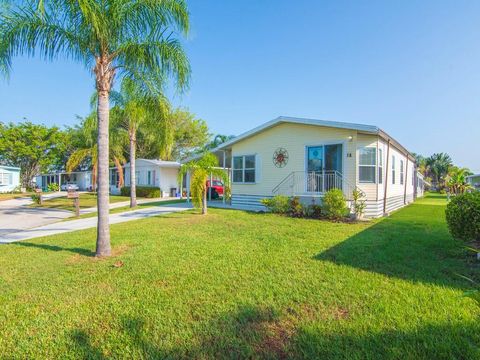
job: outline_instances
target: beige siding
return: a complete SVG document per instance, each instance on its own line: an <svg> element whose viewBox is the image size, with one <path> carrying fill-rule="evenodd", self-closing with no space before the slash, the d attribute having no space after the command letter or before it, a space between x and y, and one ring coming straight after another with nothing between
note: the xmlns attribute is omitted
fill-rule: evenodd
<svg viewBox="0 0 480 360"><path fill-rule="evenodd" d="M357 132L354 130L340 129L300 124L282 123L233 145L232 150L232 156L245 155L256 155L256 184L234 184L232 188L232 194L270 196L274 187L280 183L285 177L293 171L305 171L306 146L339 143L343 143L343 172L349 182L355 185L356 177L355 167L356 159L356 144ZM289 157L287 165L283 168L277 168L272 161L274 151L281 146L288 151ZM352 136L351 142L348 137Z"/></svg>

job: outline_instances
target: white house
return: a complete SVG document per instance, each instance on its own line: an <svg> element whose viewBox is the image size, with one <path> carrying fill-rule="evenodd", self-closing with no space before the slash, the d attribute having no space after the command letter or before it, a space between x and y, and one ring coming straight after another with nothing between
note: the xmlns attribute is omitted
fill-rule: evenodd
<svg viewBox="0 0 480 360"><path fill-rule="evenodd" d="M239 206L261 207L259 200L276 195L298 196L305 202L309 203L316 198L320 199L327 190L334 188L342 189L347 199L351 201L353 189L362 190L367 205L365 215L369 217L379 217L412 202L416 197L423 195L423 178L417 174L415 159L401 144L379 128L375 126L319 120L287 117L280 117L244 133L213 150L223 164L232 168L232 206Z"/></svg>
<svg viewBox="0 0 480 360"><path fill-rule="evenodd" d="M151 159L136 159L136 186L156 187L160 189L163 197L174 196L179 192L179 186L178 175L181 164L177 162ZM110 175L111 177L111 193L120 193L119 182L119 175L117 169L111 169ZM130 186L130 163L127 163L124 168L125 186Z"/></svg>
<svg viewBox="0 0 480 360"><path fill-rule="evenodd" d="M35 181L36 185L46 191L49 184L54 183L58 184L60 188L60 186L66 184L76 184L79 188L80 191L87 191L92 189L92 171L76 171L71 173L63 172L59 172L44 174L40 174L35 177Z"/></svg>
<svg viewBox="0 0 480 360"><path fill-rule="evenodd" d="M8 166L0 165L0 193L10 192L15 190L19 188L20 184L20 168Z"/></svg>
<svg viewBox="0 0 480 360"><path fill-rule="evenodd" d="M471 185L471 186L477 190L480 190L480 174L476 174L468 176L467 177L467 183Z"/></svg>

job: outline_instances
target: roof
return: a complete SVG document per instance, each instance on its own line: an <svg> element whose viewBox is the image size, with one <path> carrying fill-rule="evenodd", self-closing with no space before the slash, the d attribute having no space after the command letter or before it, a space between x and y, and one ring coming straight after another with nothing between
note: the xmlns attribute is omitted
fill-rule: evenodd
<svg viewBox="0 0 480 360"><path fill-rule="evenodd" d="M470 178L480 177L480 174L475 174L467 176L466 177L467 179Z"/></svg>
<svg viewBox="0 0 480 360"><path fill-rule="evenodd" d="M397 147L397 148L410 156L411 160L415 161L414 156L398 142L377 126L343 122L294 117L280 116L240 135L222 144L211 151L214 152L228 148L232 145L267 129L282 123L290 123L308 125L336 128L356 130L362 133L378 135L386 140L391 142L393 146Z"/></svg>
<svg viewBox="0 0 480 360"><path fill-rule="evenodd" d="M168 168L178 168L182 165L178 162L172 161L166 161L158 159L144 159L138 158L140 159L136 159L136 162L142 161L156 166ZM129 167L131 163L127 163L124 167Z"/></svg>
<svg viewBox="0 0 480 360"><path fill-rule="evenodd" d="M20 167L9 166L5 165L0 165L0 168L11 170L16 170L20 171L21 170Z"/></svg>

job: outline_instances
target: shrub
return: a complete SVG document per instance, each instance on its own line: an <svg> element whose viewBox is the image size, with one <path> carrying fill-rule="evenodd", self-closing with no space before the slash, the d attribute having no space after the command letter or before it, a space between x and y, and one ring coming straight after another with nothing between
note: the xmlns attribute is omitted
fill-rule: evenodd
<svg viewBox="0 0 480 360"><path fill-rule="evenodd" d="M449 230L453 237L459 239L466 241L480 240L480 192L473 192L454 196L448 204L446 210L446 218Z"/></svg>
<svg viewBox="0 0 480 360"><path fill-rule="evenodd" d="M300 201L298 197L293 197L288 201L289 206L288 210L288 214L293 217L304 217L306 214L305 208L301 202Z"/></svg>
<svg viewBox="0 0 480 360"><path fill-rule="evenodd" d="M38 205L41 204L41 194L32 194L31 197L32 201L36 204Z"/></svg>
<svg viewBox="0 0 480 360"><path fill-rule="evenodd" d="M361 198L363 198L363 194L360 190L356 189L352 192L353 203L352 204L352 209L353 213L357 219L360 219L363 215L364 211L366 207L366 202Z"/></svg>
<svg viewBox="0 0 480 360"><path fill-rule="evenodd" d="M322 218L323 214L323 211L321 206L316 204L312 204L307 207L306 212L307 216L315 219L319 219Z"/></svg>
<svg viewBox="0 0 480 360"><path fill-rule="evenodd" d="M284 214L288 212L290 208L289 200L288 196L278 195L271 198L262 199L261 202L265 207L273 213Z"/></svg>
<svg viewBox="0 0 480 360"><path fill-rule="evenodd" d="M157 198L161 197L161 189L160 189L156 187L136 186L136 193L137 197L150 198ZM125 186L121 188L120 192L122 196L130 196L130 187Z"/></svg>
<svg viewBox="0 0 480 360"><path fill-rule="evenodd" d="M331 189L325 193L323 200L323 207L324 213L327 218L336 220L346 216L349 212L343 192L339 189Z"/></svg>
<svg viewBox="0 0 480 360"><path fill-rule="evenodd" d="M56 192L59 191L59 185L56 183L49 183L47 187L48 191L52 192Z"/></svg>

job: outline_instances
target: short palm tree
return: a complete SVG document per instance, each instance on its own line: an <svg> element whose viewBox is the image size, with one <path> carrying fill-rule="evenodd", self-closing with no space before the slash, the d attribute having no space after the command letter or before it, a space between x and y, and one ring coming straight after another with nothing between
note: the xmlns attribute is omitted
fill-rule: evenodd
<svg viewBox="0 0 480 360"><path fill-rule="evenodd" d="M468 184L467 180L467 176L472 174L469 169L465 168L461 168L455 166L451 167L447 176L446 177L446 183L451 193L456 194L454 195L462 194L471 188L472 188L470 184Z"/></svg>
<svg viewBox="0 0 480 360"><path fill-rule="evenodd" d="M66 164L66 171L69 173L75 170L87 159L90 161L92 168L92 187L93 191L96 191L97 184L98 150L96 141L97 135L97 119L95 114L91 114L83 120L77 134L80 138L79 144L81 144L69 157ZM112 140L109 149L109 159L115 166L119 174L119 186L122 186L124 182L123 167L126 161L123 152L125 141L124 137L114 129L111 129L109 137Z"/></svg>
<svg viewBox="0 0 480 360"><path fill-rule="evenodd" d="M181 182L186 173L190 173L190 191L193 203L196 208L201 208L201 214L207 214L207 181L210 176L221 178L225 184L228 180L227 175L224 170L219 167L218 159L211 153L207 153L198 159L190 161L182 166L179 174Z"/></svg>
<svg viewBox="0 0 480 360"><path fill-rule="evenodd" d="M62 56L79 61L92 71L98 96L97 114L98 118L98 216L96 256L109 256L111 252L109 225L109 95L116 77L128 77L140 82L145 79L157 78L160 83L167 76L174 76L177 86L182 90L187 84L190 72L189 62L176 35L180 33L187 34L189 27L189 14L184 0L38 0L38 7L33 1L19 0L20 4L0 13L0 71L9 70L13 56L22 54L33 55L37 53L49 60Z"/></svg>

